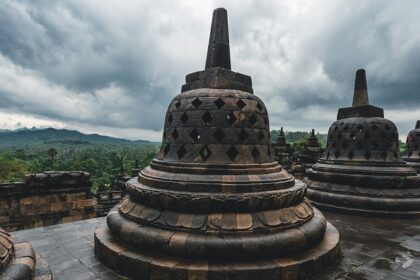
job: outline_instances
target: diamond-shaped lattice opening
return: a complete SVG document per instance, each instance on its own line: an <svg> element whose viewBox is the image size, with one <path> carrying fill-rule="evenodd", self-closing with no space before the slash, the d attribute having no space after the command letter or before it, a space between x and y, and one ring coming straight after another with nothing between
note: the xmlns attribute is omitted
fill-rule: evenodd
<svg viewBox="0 0 420 280"><path fill-rule="evenodd" d="M357 128L360 132L361 131L363 130L363 126L359 124Z"/></svg>
<svg viewBox="0 0 420 280"><path fill-rule="evenodd" d="M202 103L203 102L199 99L197 98L193 100L191 104L196 108L198 108Z"/></svg>
<svg viewBox="0 0 420 280"><path fill-rule="evenodd" d="M242 142L246 140L248 138L249 134L243 129L242 129L239 134L239 137Z"/></svg>
<svg viewBox="0 0 420 280"><path fill-rule="evenodd" d="M199 154L203 161L205 161L210 157L212 153L210 149L209 149L206 144L206 146L205 146L200 150Z"/></svg>
<svg viewBox="0 0 420 280"><path fill-rule="evenodd" d="M225 102L220 98L218 98L218 99L214 101L214 103L218 109L222 108L225 104Z"/></svg>
<svg viewBox="0 0 420 280"><path fill-rule="evenodd" d="M230 125L233 125L236 121L237 119L232 111L230 112L228 112L230 113L226 115L226 119Z"/></svg>
<svg viewBox="0 0 420 280"><path fill-rule="evenodd" d="M262 111L263 108L261 104L258 102L256 106L259 111Z"/></svg>
<svg viewBox="0 0 420 280"><path fill-rule="evenodd" d="M386 151L383 151L381 154L381 158L384 160L386 160L386 159L388 155Z"/></svg>
<svg viewBox="0 0 420 280"><path fill-rule="evenodd" d="M244 101L240 100L239 99L236 103L238 107L242 110L246 105L246 103Z"/></svg>
<svg viewBox="0 0 420 280"><path fill-rule="evenodd" d="M356 135L353 133L352 132L349 136L349 137L351 140L355 140L356 139Z"/></svg>
<svg viewBox="0 0 420 280"><path fill-rule="evenodd" d="M352 151L350 151L348 155L348 156L351 160L354 156L354 152Z"/></svg>
<svg viewBox="0 0 420 280"><path fill-rule="evenodd" d="M334 154L337 159L340 155L340 151L338 150L336 150Z"/></svg>
<svg viewBox="0 0 420 280"><path fill-rule="evenodd" d="M370 127L374 130L377 130L378 127L374 124Z"/></svg>
<svg viewBox="0 0 420 280"><path fill-rule="evenodd" d="M190 137L191 138L195 141L199 140L200 138L199 132L194 128L189 135Z"/></svg>
<svg viewBox="0 0 420 280"><path fill-rule="evenodd" d="M218 142L220 142L225 138L225 134L221 128L217 128L217 129L214 133L213 135Z"/></svg>
<svg viewBox="0 0 420 280"><path fill-rule="evenodd" d="M181 102L182 101L178 100L175 105L176 108L179 108L181 106Z"/></svg>
<svg viewBox="0 0 420 280"><path fill-rule="evenodd" d="M181 116L180 120L185 124L188 120L189 119L188 115L184 112Z"/></svg>
<svg viewBox="0 0 420 280"><path fill-rule="evenodd" d="M260 130L258 135L258 139L261 141L265 139L265 136L262 130Z"/></svg>
<svg viewBox="0 0 420 280"><path fill-rule="evenodd" d="M254 158L255 159L259 159L260 155L260 153L258 149L254 146L251 151L251 153Z"/></svg>
<svg viewBox="0 0 420 280"><path fill-rule="evenodd" d="M343 141L342 146L344 147L342 148L347 148L348 144L347 145L347 141Z"/></svg>
<svg viewBox="0 0 420 280"><path fill-rule="evenodd" d="M164 149L163 152L163 153L165 157L168 153L170 149L170 144L167 144Z"/></svg>
<svg viewBox="0 0 420 280"><path fill-rule="evenodd" d="M365 154L365 158L368 159L371 157L371 154L368 150Z"/></svg>
<svg viewBox="0 0 420 280"><path fill-rule="evenodd" d="M165 141L166 137L166 131L164 131L163 134L163 138Z"/></svg>
<svg viewBox="0 0 420 280"><path fill-rule="evenodd" d="M346 129L346 132L349 128L350 127L346 124L344 128L345 131Z"/></svg>
<svg viewBox="0 0 420 280"><path fill-rule="evenodd" d="M176 129L174 129L172 133L172 136L174 140L177 140L179 136L179 135Z"/></svg>
<svg viewBox="0 0 420 280"><path fill-rule="evenodd" d="M336 132L338 130L338 126L335 126L334 129Z"/></svg>
<svg viewBox="0 0 420 280"><path fill-rule="evenodd" d="M182 146L178 149L177 153L178 157L178 159L181 159L186 155L187 151L184 146Z"/></svg>
<svg viewBox="0 0 420 280"><path fill-rule="evenodd" d="M385 128L387 131L390 130L390 126L388 125L386 125Z"/></svg>
<svg viewBox="0 0 420 280"><path fill-rule="evenodd" d="M252 114L249 119L249 120L252 126L253 125L257 122L257 119L255 115L253 114Z"/></svg>
<svg viewBox="0 0 420 280"><path fill-rule="evenodd" d="M202 116L202 119L205 123L206 124L208 125L213 119L209 111L205 111L207 112Z"/></svg>
<svg viewBox="0 0 420 280"><path fill-rule="evenodd" d="M264 120L265 126L268 126L268 118L266 117L264 117Z"/></svg>
<svg viewBox="0 0 420 280"><path fill-rule="evenodd" d="M172 123L173 119L172 115L170 114L168 118L168 124L170 125Z"/></svg>
<svg viewBox="0 0 420 280"><path fill-rule="evenodd" d="M230 161L234 161L236 157L237 157L239 153L237 149L232 145L232 147L231 145L227 151L227 153L228 157L232 160Z"/></svg>
<svg viewBox="0 0 420 280"><path fill-rule="evenodd" d="M375 150L378 149L378 143L376 142L372 142L371 147L371 148Z"/></svg>

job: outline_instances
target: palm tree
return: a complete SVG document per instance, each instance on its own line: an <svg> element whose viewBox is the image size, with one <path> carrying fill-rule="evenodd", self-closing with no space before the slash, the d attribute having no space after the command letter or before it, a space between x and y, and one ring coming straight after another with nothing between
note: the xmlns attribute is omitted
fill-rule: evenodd
<svg viewBox="0 0 420 280"><path fill-rule="evenodd" d="M50 157L52 162L53 160L54 162L54 158L57 154L57 150L54 148L50 148L51 149L48 149L47 153Z"/></svg>

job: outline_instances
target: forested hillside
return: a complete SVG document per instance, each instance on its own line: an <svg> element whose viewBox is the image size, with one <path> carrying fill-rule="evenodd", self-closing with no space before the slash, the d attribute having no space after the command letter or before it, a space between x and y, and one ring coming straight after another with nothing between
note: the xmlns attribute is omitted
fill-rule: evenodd
<svg viewBox="0 0 420 280"><path fill-rule="evenodd" d="M94 184L94 188L109 185L118 173L122 170L128 174L133 166L145 167L157 153L160 144L143 140L133 141L94 134L84 134L77 131L50 128L46 129L27 129L15 131L0 131L0 183L21 180L26 172L42 172L48 170L83 170L91 173Z"/></svg>

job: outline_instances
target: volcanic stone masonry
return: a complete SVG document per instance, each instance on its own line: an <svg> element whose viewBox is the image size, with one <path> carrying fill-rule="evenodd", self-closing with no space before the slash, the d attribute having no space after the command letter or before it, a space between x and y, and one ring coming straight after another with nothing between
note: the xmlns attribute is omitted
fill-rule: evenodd
<svg viewBox="0 0 420 280"><path fill-rule="evenodd" d="M144 169L127 183L128 196L107 215L107 227L95 230L95 251L98 258L109 267L121 273L137 279L265 279L297 279L310 277L337 261L340 249L338 231L325 220L324 216L305 199L306 186L283 169L271 156L268 114L263 102L252 93L251 77L230 70L230 58L227 13L224 8L214 10L205 70L187 75L180 94L170 103L165 119L163 140L159 155Z"/></svg>
<svg viewBox="0 0 420 280"><path fill-rule="evenodd" d="M406 161L409 166L414 168L418 172L420 172L420 122L418 119L415 129L409 132L409 133L406 140L406 149L404 157L403 155L403 160Z"/></svg>
<svg viewBox="0 0 420 280"><path fill-rule="evenodd" d="M314 129L312 129L310 136L307 141L302 151L302 153L299 159L299 162L307 167L309 167L316 163L321 157L324 151L324 150L319 143L317 137L316 137Z"/></svg>
<svg viewBox="0 0 420 280"><path fill-rule="evenodd" d="M37 270L37 274L34 279L36 260L34 251L31 245L26 242L22 242L14 244L10 234L0 227L0 279L25 280L33 279L38 280L52 280L51 272L47 264L44 263L42 267L38 264Z"/></svg>
<svg viewBox="0 0 420 280"><path fill-rule="evenodd" d="M353 107L339 109L337 119L331 126L329 130L326 151L319 161L307 171L308 197L320 208L367 215L406 216L412 216L420 214L420 177L416 176L416 171L407 165L401 158L399 151L399 142L397 129L393 122L384 118L383 109L369 104L365 70L361 69L356 72Z"/></svg>
<svg viewBox="0 0 420 280"><path fill-rule="evenodd" d="M272 144L273 156L273 157L281 166L287 170L292 167L292 150L290 146L291 145L286 142L286 139L284 133L283 128L282 126L281 129L275 143Z"/></svg>
<svg viewBox="0 0 420 280"><path fill-rule="evenodd" d="M68 171L51 171L47 172L27 175L24 182L17 182L9 184L0 184L0 226L9 231L13 231L18 230L51 225L59 223L75 221L96 217L95 209L96 201L91 194L91 185L90 174L86 172Z"/></svg>

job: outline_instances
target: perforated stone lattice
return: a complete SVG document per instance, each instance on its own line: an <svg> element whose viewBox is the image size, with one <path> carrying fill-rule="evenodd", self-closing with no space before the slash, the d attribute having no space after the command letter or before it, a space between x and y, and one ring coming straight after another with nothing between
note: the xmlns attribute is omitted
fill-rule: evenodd
<svg viewBox="0 0 420 280"><path fill-rule="evenodd" d="M410 158L414 158L419 159L420 157L420 129L416 129L411 131L410 132L407 136L406 145L406 156Z"/></svg>
<svg viewBox="0 0 420 280"><path fill-rule="evenodd" d="M351 118L336 121L332 124L329 131L326 151L321 159L328 160L358 160L381 161L393 161L400 160L398 134L396 126L389 120L381 118Z"/></svg>
<svg viewBox="0 0 420 280"><path fill-rule="evenodd" d="M268 147L261 150L260 146L269 146L270 142L268 126L268 116L265 107L257 97L247 93L245 98L226 96L208 95L188 96L175 98L170 105L167 114L163 136L163 143L160 156L166 160L171 159L176 160L199 159L204 162L210 159L222 158L219 153L222 153L233 162L240 156L254 162L271 162L271 151ZM217 146L214 144L222 144Z"/></svg>

